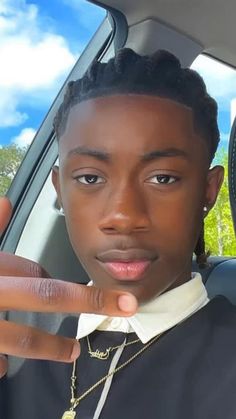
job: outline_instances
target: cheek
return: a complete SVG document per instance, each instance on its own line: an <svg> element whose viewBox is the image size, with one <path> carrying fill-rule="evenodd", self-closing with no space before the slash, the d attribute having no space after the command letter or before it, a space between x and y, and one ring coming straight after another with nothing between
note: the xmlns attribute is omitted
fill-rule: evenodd
<svg viewBox="0 0 236 419"><path fill-rule="evenodd" d="M195 208L192 212L185 211L185 208L180 208L178 212L177 208L175 215L172 210L168 217L169 223L169 232L168 237L166 237L168 245L171 247L170 243L176 244L179 252L185 252L193 250L195 246L196 242L198 238L201 226L201 217L198 210L197 212ZM164 230L168 228L166 221L167 221L167 216L162 226Z"/></svg>
<svg viewBox="0 0 236 419"><path fill-rule="evenodd" d="M160 236L163 246L171 248L170 249L178 244L179 250L190 248L194 248L196 242L198 238L201 227L203 214L202 210L204 203L204 188L199 188L199 181L195 184L182 189L177 192L158 200L152 200L149 207L152 214L152 223L155 227L156 237Z"/></svg>
<svg viewBox="0 0 236 419"><path fill-rule="evenodd" d="M96 205L92 205L80 195L76 192L76 188L72 187L65 187L67 186L61 188L63 206L65 215L67 229L70 239L72 245L78 257L78 252L83 251L83 248L87 248L89 243L93 240L93 237L96 231L97 217Z"/></svg>

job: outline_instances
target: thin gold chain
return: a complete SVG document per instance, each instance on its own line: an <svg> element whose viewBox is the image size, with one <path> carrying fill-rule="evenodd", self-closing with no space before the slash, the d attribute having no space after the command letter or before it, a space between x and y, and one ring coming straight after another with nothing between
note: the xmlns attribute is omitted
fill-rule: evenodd
<svg viewBox="0 0 236 419"><path fill-rule="evenodd" d="M90 343L89 336L87 336L86 339L87 339L88 351L91 357L96 358L103 360L107 360L109 357L111 352L120 348L123 346L126 347L136 343L140 342L140 340L139 338L129 342L125 343L126 344L122 343L123 344L119 345L113 347L109 347L104 351L99 351L98 349L95 351L93 351Z"/></svg>
<svg viewBox="0 0 236 419"><path fill-rule="evenodd" d="M116 368L110 372L105 376L98 381L92 386L86 390L83 394L76 398L75 396L76 384L76 361L74 361L73 365L73 369L71 379L71 404L70 411L74 411L74 409L78 406L80 402L94 390L103 383L110 377L121 370L134 360L134 359L140 355L147 349L159 338L161 334L160 334L156 336L137 352L126 361Z"/></svg>

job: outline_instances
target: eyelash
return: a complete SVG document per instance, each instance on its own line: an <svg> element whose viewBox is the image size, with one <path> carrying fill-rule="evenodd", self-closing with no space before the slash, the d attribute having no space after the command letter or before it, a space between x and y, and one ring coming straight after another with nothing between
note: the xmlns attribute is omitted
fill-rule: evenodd
<svg viewBox="0 0 236 419"><path fill-rule="evenodd" d="M78 182L84 185L95 185L103 183L105 183L105 181L101 176L90 174L85 174L87 175L82 175L75 178ZM103 181L95 182L91 182L87 179L87 181L83 181L81 180L84 179L86 180L86 178L95 179L96 180L100 179Z"/></svg>
<svg viewBox="0 0 236 419"><path fill-rule="evenodd" d="M147 183L149 183L161 185L170 185L179 181L179 178L175 176L164 174L161 174L150 177L147 181ZM157 182L152 182L151 180L153 179L157 179ZM167 181L167 182L165 181L166 179ZM168 181L172 180L171 181L171 182Z"/></svg>

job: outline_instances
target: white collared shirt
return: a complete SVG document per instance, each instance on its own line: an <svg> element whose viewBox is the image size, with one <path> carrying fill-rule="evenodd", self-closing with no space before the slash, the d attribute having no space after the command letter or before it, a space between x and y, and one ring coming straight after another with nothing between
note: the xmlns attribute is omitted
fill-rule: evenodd
<svg viewBox="0 0 236 419"><path fill-rule="evenodd" d="M162 294L153 300L140 307L135 315L127 318L115 317L110 317L105 315L85 314L81 314L78 324L77 339L81 339L96 330L109 331L118 331L126 333L135 332L144 345L149 340L173 327L190 316L209 302L206 289L202 281L200 273L193 273L191 280L181 285Z"/></svg>

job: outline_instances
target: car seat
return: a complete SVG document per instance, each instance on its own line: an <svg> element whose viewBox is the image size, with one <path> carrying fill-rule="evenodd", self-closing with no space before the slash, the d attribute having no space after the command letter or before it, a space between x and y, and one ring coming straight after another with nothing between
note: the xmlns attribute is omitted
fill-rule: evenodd
<svg viewBox="0 0 236 419"><path fill-rule="evenodd" d="M210 264L209 268L202 270L197 269L202 274L210 299L217 295L222 295L228 298L232 303L236 305L236 258L232 257L216 257L209 260ZM236 232L236 117L235 119L230 133L229 146L228 174L229 190L229 195L234 229Z"/></svg>

